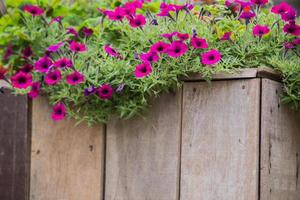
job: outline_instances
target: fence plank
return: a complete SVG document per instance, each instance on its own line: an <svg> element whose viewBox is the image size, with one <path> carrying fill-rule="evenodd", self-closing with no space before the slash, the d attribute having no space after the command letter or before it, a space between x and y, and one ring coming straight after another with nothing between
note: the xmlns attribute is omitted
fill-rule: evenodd
<svg viewBox="0 0 300 200"><path fill-rule="evenodd" d="M118 121L118 119L108 124L107 133L106 176L106 186L105 194L106 200L174 200L178 199L179 183L179 168L180 146L181 102L181 92L178 92L175 96L171 94L164 95L155 101L147 114L147 118L136 117L135 119Z"/></svg>
<svg viewBox="0 0 300 200"><path fill-rule="evenodd" d="M293 200L300 199L299 172L300 168L300 117L291 109L289 105L283 105L280 101L280 96L282 93L282 84L267 79L263 79L262 84L262 142L261 147L262 151L261 158L261 200Z"/></svg>
<svg viewBox="0 0 300 200"><path fill-rule="evenodd" d="M209 86L207 82L189 83L185 83L183 91L183 108L181 178L181 199L195 200L204 199L208 199L253 200L258 198L258 171L259 143L259 123L260 83L259 79L245 80L218 81Z"/></svg>
<svg viewBox="0 0 300 200"><path fill-rule="evenodd" d="M27 96L15 96L11 94L11 91L5 90L4 94L0 93L0 115L1 113L0 122L0 200L24 200L28 199L29 183L28 185L29 169L29 139L27 126L28 114Z"/></svg>
<svg viewBox="0 0 300 200"><path fill-rule="evenodd" d="M100 125L90 128L83 124L75 127L75 120L66 120L59 122L53 122L50 117L51 110L45 99L41 98L33 102L32 123L32 144L31 167L31 200L84 200L102 200L104 153L104 127Z"/></svg>
<svg viewBox="0 0 300 200"><path fill-rule="evenodd" d="M0 16L6 14L7 10L6 11L6 6L4 0L0 0Z"/></svg>

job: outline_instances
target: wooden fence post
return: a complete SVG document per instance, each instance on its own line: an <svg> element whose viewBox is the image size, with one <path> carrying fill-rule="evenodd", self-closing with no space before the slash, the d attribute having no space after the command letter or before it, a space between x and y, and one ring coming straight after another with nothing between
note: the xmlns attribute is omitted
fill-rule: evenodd
<svg viewBox="0 0 300 200"><path fill-rule="evenodd" d="M0 0L0 12L1 16L5 14L6 14L7 11L6 8L4 0Z"/></svg>

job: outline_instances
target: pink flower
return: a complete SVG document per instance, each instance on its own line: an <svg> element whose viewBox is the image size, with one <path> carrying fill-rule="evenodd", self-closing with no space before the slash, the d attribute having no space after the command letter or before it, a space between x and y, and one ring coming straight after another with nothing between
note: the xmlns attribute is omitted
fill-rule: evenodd
<svg viewBox="0 0 300 200"><path fill-rule="evenodd" d="M208 48L208 45L205 39L203 38L193 37L191 40L191 45L196 49L204 49Z"/></svg>
<svg viewBox="0 0 300 200"><path fill-rule="evenodd" d="M292 43L295 45L300 45L300 38L297 38L293 40Z"/></svg>
<svg viewBox="0 0 300 200"><path fill-rule="evenodd" d="M70 27L68 28L67 29L67 34L70 34L76 36L74 37L79 37L79 34L78 33L74 28Z"/></svg>
<svg viewBox="0 0 300 200"><path fill-rule="evenodd" d="M137 8L131 4L130 3L132 2L127 2L123 8L123 14L126 16L131 17L135 15L136 11Z"/></svg>
<svg viewBox="0 0 300 200"><path fill-rule="evenodd" d="M40 82L33 82L31 86L31 89L29 93L28 92L28 97L30 97L32 99L36 98L39 94L40 93L40 89L41 85Z"/></svg>
<svg viewBox="0 0 300 200"><path fill-rule="evenodd" d="M155 62L159 60L159 57L157 53L155 52L151 52L151 51L147 53L143 53L140 55L140 59L144 62L148 62L152 63L150 62Z"/></svg>
<svg viewBox="0 0 300 200"><path fill-rule="evenodd" d="M16 74L11 77L11 81L14 88L23 89L25 89L29 87L30 85L31 87L32 81L32 75L28 73L21 72L17 72Z"/></svg>
<svg viewBox="0 0 300 200"><path fill-rule="evenodd" d="M38 16L43 15L44 11L43 9L37 6L31 5L25 5L23 8L24 11L29 13L33 16Z"/></svg>
<svg viewBox="0 0 300 200"><path fill-rule="evenodd" d="M285 49L293 49L294 47L293 43L286 42L285 41L283 45Z"/></svg>
<svg viewBox="0 0 300 200"><path fill-rule="evenodd" d="M253 18L257 15L253 12L251 11L243 11L240 16L239 18L242 19L248 19L248 20Z"/></svg>
<svg viewBox="0 0 300 200"><path fill-rule="evenodd" d="M74 71L74 72L68 75L67 74L66 80L69 85L76 85L84 82L84 76L80 73L76 71Z"/></svg>
<svg viewBox="0 0 300 200"><path fill-rule="evenodd" d="M61 22L63 18L63 16L59 16L51 19L50 24L52 24L56 22L58 23L62 23Z"/></svg>
<svg viewBox="0 0 300 200"><path fill-rule="evenodd" d="M134 28L138 28L144 26L146 23L146 18L142 15L136 15L135 17L131 18L129 18L129 22L130 26Z"/></svg>
<svg viewBox="0 0 300 200"><path fill-rule="evenodd" d="M74 41L73 40L70 44L70 49L74 52L83 52L87 51L87 49L85 45L85 44Z"/></svg>
<svg viewBox="0 0 300 200"><path fill-rule="evenodd" d="M219 39L222 41L226 41L231 39L232 32L225 32L224 35Z"/></svg>
<svg viewBox="0 0 300 200"><path fill-rule="evenodd" d="M54 70L54 71L47 73L45 79L45 83L48 85L54 85L58 83L59 81L60 83L61 78L62 78L60 70Z"/></svg>
<svg viewBox="0 0 300 200"><path fill-rule="evenodd" d="M169 44L168 44L164 42L160 41L154 44L150 47L150 51L160 53L165 53L169 47Z"/></svg>
<svg viewBox="0 0 300 200"><path fill-rule="evenodd" d="M284 32L295 36L299 36L300 34L300 26L294 23L289 22L291 23L287 24L285 24L283 30Z"/></svg>
<svg viewBox="0 0 300 200"><path fill-rule="evenodd" d="M163 37L167 39L171 42L173 41L173 36L176 35L176 32L172 32L174 33L169 33L161 34L161 37Z"/></svg>
<svg viewBox="0 0 300 200"><path fill-rule="evenodd" d="M112 87L108 84L104 84L98 88L97 92L99 97L104 100L109 99L112 97L114 91Z"/></svg>
<svg viewBox="0 0 300 200"><path fill-rule="evenodd" d="M186 33L184 34L177 32L175 32L177 37L180 41L184 41L188 39L189 39L189 34Z"/></svg>
<svg viewBox="0 0 300 200"><path fill-rule="evenodd" d="M287 12L291 9L293 8L286 2L281 2L281 3L272 7L271 12L275 13L276 14L283 14Z"/></svg>
<svg viewBox="0 0 300 200"><path fill-rule="evenodd" d="M214 49L212 50L211 50L207 52L202 54L201 56L201 60L203 65L212 65L216 64L221 61L221 56L222 56L220 52Z"/></svg>
<svg viewBox="0 0 300 200"><path fill-rule="evenodd" d="M143 4L143 2L145 1L135 0L131 2L126 2L125 5L125 7L133 7L137 9L138 8L142 8Z"/></svg>
<svg viewBox="0 0 300 200"><path fill-rule="evenodd" d="M53 63L51 59L49 57L45 56L41 58L35 63L35 70L41 73L47 73L51 67Z"/></svg>
<svg viewBox="0 0 300 200"><path fill-rule="evenodd" d="M259 36L260 38L265 35L269 33L270 31L269 27L267 26L260 25L256 25L253 29L253 35L255 36Z"/></svg>
<svg viewBox="0 0 300 200"><path fill-rule="evenodd" d="M82 28L82 32L86 38L87 37L88 37L92 35L94 31L92 29L85 27Z"/></svg>
<svg viewBox="0 0 300 200"><path fill-rule="evenodd" d="M59 43L51 45L47 48L47 51L50 52L57 52L63 44L63 42L59 42Z"/></svg>
<svg viewBox="0 0 300 200"><path fill-rule="evenodd" d="M113 48L109 45L104 45L103 50L104 48L104 50L109 56L114 57L121 59L122 59L122 56Z"/></svg>
<svg viewBox="0 0 300 200"><path fill-rule="evenodd" d="M115 21L122 21L124 17L124 15L123 11L121 7L117 7L114 11L106 11L106 13L109 19Z"/></svg>
<svg viewBox="0 0 300 200"><path fill-rule="evenodd" d="M268 3L268 0L251 0L252 3L260 6L265 5Z"/></svg>
<svg viewBox="0 0 300 200"><path fill-rule="evenodd" d="M287 22L291 21L295 21L297 16L297 12L292 8L286 12L281 14L281 18L283 21L287 21Z"/></svg>
<svg viewBox="0 0 300 200"><path fill-rule="evenodd" d="M188 49L187 45L184 43L180 41L175 41L171 43L170 47L169 47L167 52L170 57L175 57L173 58L179 57L185 54Z"/></svg>
<svg viewBox="0 0 300 200"><path fill-rule="evenodd" d="M24 58L28 58L32 56L33 52L32 53L32 48L29 46L28 46L22 50L22 54Z"/></svg>
<svg viewBox="0 0 300 200"><path fill-rule="evenodd" d="M54 67L65 68L73 67L73 64L71 60L67 58L60 58L59 60L55 61L53 65Z"/></svg>
<svg viewBox="0 0 300 200"><path fill-rule="evenodd" d="M146 76L147 76L152 73L152 67L150 63L145 63L145 62L141 64L137 66L136 65L135 72L135 77L138 78L142 78Z"/></svg>
<svg viewBox="0 0 300 200"><path fill-rule="evenodd" d="M239 4L242 9L246 8L246 7L250 8L253 4L253 2L250 2L242 0L234 0L234 3Z"/></svg>
<svg viewBox="0 0 300 200"><path fill-rule="evenodd" d="M32 72L33 68L33 66L32 65L27 63L28 64L25 64L21 67L19 71L21 71L25 73L29 73Z"/></svg>
<svg viewBox="0 0 300 200"><path fill-rule="evenodd" d="M62 103L58 103L54 105L53 108L52 115L51 115L53 120L55 121L59 121L65 118L66 114L66 108L64 104Z"/></svg>

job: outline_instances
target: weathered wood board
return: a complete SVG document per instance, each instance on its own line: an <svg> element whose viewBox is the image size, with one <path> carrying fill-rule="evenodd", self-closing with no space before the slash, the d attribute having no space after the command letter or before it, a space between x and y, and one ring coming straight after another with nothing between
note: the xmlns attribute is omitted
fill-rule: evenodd
<svg viewBox="0 0 300 200"><path fill-rule="evenodd" d="M29 184L28 184L29 172L29 161L30 157L29 153L30 151L28 143L29 141L29 132L27 128L28 120L28 104L26 96L13 96L9 90L4 90L4 94L0 92L0 200L28 200Z"/></svg>
<svg viewBox="0 0 300 200"><path fill-rule="evenodd" d="M282 84L266 79L262 79L262 91L261 140L261 200L296 200L300 199L300 177L299 179L300 167L300 115L291 109L289 105L285 105L280 102L280 95L283 93Z"/></svg>
<svg viewBox="0 0 300 200"><path fill-rule="evenodd" d="M176 94L168 94L164 95L155 101L147 114L144 115L145 118L139 117L129 120L116 120L108 124L107 129L106 173L105 196L105 200L177 200L179 195L179 175L181 114L181 90Z"/></svg>
<svg viewBox="0 0 300 200"><path fill-rule="evenodd" d="M100 125L90 128L85 125L80 125L76 127L74 120L66 120L59 122L53 122L51 118L51 108L47 106L47 102L43 97L33 101L32 120L32 141L31 164L31 189L30 194L31 200L101 200L103 196L103 177L104 155L104 127Z"/></svg>
<svg viewBox="0 0 300 200"><path fill-rule="evenodd" d="M234 200L256 200L258 197L258 177L259 155L259 116L260 94L260 79L251 79L247 80L217 81L210 85L205 82L199 82L185 83L183 90L182 147L181 168L181 200L198 200L202 199L213 200L227 199Z"/></svg>

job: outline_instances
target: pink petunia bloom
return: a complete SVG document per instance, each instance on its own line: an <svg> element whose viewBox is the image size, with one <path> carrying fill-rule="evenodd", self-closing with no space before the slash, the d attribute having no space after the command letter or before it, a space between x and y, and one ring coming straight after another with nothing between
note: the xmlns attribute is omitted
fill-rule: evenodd
<svg viewBox="0 0 300 200"><path fill-rule="evenodd" d="M51 45L47 48L47 51L50 52L56 52L60 49L63 44L63 42L59 42L59 43Z"/></svg>
<svg viewBox="0 0 300 200"><path fill-rule="evenodd" d="M173 38L176 34L176 32L171 32L173 33L169 33L161 34L161 37L165 38L169 40L171 43L173 40Z"/></svg>
<svg viewBox="0 0 300 200"><path fill-rule="evenodd" d="M231 39L232 32L225 32L224 35L219 39L222 41L227 41Z"/></svg>
<svg viewBox="0 0 300 200"><path fill-rule="evenodd" d="M78 53L87 51L87 46L86 48L85 44L74 41L71 41L70 45L69 46L71 50L71 51L76 52Z"/></svg>
<svg viewBox="0 0 300 200"><path fill-rule="evenodd" d="M243 11L239 17L241 19L248 19L248 20L253 18L257 15L252 11Z"/></svg>
<svg viewBox="0 0 300 200"><path fill-rule="evenodd" d="M84 76L80 73L76 71L74 71L74 72L68 75L67 74L66 80L69 85L76 85L84 82Z"/></svg>
<svg viewBox="0 0 300 200"><path fill-rule="evenodd" d="M33 65L26 63L28 64L25 64L21 67L19 71L26 73L28 73L32 72L33 68Z"/></svg>
<svg viewBox="0 0 300 200"><path fill-rule="evenodd" d="M33 82L31 86L31 90L29 91L28 96L29 97L32 99L34 99L39 95L41 86L40 82L36 81L38 82Z"/></svg>
<svg viewBox="0 0 300 200"><path fill-rule="evenodd" d="M215 49L213 49L205 53L201 54L201 61L203 65L214 65L220 62L222 56L220 52Z"/></svg>
<svg viewBox="0 0 300 200"><path fill-rule="evenodd" d="M289 11L289 10L293 8L286 2L281 2L280 4L276 5L271 8L271 12L276 14L280 14L280 15L285 13Z"/></svg>
<svg viewBox="0 0 300 200"><path fill-rule="evenodd" d="M53 108L52 114L51 116L54 121L59 121L65 118L66 114L66 108L64 104L62 103L58 103L54 105Z"/></svg>
<svg viewBox="0 0 300 200"><path fill-rule="evenodd" d="M23 8L24 11L29 13L33 16L39 16L43 15L44 11L43 9L37 6L31 5L25 5Z"/></svg>
<svg viewBox="0 0 300 200"><path fill-rule="evenodd" d="M297 14L296 9L295 11L292 7L290 10L285 13L283 13L281 14L281 18L282 20L287 22L291 21L295 21L297 16Z"/></svg>
<svg viewBox="0 0 300 200"><path fill-rule="evenodd" d="M24 58L28 58L32 56L33 52L32 53L32 48L29 46L26 47L22 50L22 54Z"/></svg>
<svg viewBox="0 0 300 200"><path fill-rule="evenodd" d="M255 4L260 6L265 5L267 4L269 0L251 0L251 3Z"/></svg>
<svg viewBox="0 0 300 200"><path fill-rule="evenodd" d="M205 39L203 38L193 37L191 40L191 44L194 48L195 49L204 49L208 48L208 45Z"/></svg>
<svg viewBox="0 0 300 200"><path fill-rule="evenodd" d="M67 58L60 58L59 60L55 61L53 65L54 67L65 68L69 68L73 67L73 64L71 60Z"/></svg>
<svg viewBox="0 0 300 200"><path fill-rule="evenodd" d="M147 53L142 53L140 56L141 61L146 62L151 62L149 63L153 62L157 62L159 59L159 57L157 53L155 52L151 52L151 51Z"/></svg>
<svg viewBox="0 0 300 200"><path fill-rule="evenodd" d="M297 38L293 40L292 43L295 45L300 45L300 38Z"/></svg>
<svg viewBox="0 0 300 200"><path fill-rule="evenodd" d="M136 14L136 10L137 8L131 4L127 4L131 2L127 2L123 8L122 7L123 11L123 15L126 16L131 17L135 15Z"/></svg>
<svg viewBox="0 0 300 200"><path fill-rule="evenodd" d="M167 48L168 49L170 45L164 42L160 41L154 44L150 47L150 51L159 53L163 53L167 52Z"/></svg>
<svg viewBox="0 0 300 200"><path fill-rule="evenodd" d="M94 32L92 29L85 27L82 28L82 33L83 33L85 37L87 37L91 36Z"/></svg>
<svg viewBox="0 0 300 200"><path fill-rule="evenodd" d="M268 26L260 25L256 25L255 27L254 25L253 32L252 30L254 36L259 36L260 38L265 35L269 33L270 31L269 27Z"/></svg>
<svg viewBox="0 0 300 200"><path fill-rule="evenodd" d="M295 36L299 36L300 34L300 26L294 23L290 23L292 22L289 23L284 25L283 30L284 32Z"/></svg>
<svg viewBox="0 0 300 200"><path fill-rule="evenodd" d="M50 22L50 24L52 24L56 22L57 23L61 23L61 22L63 18L63 16L57 16L59 17L52 18Z"/></svg>
<svg viewBox="0 0 300 200"><path fill-rule="evenodd" d="M70 27L65 30L67 30L67 34L70 34L76 37L79 37L79 34L74 28Z"/></svg>
<svg viewBox="0 0 300 200"><path fill-rule="evenodd" d="M12 86L15 88L21 89L25 89L31 86L32 82L32 75L28 73L21 72L17 72L16 74L11 77Z"/></svg>
<svg viewBox="0 0 300 200"><path fill-rule="evenodd" d="M134 28L138 28L144 26L146 23L146 18L142 15L136 15L135 17L131 18L129 18L129 22L130 26Z"/></svg>
<svg viewBox="0 0 300 200"><path fill-rule="evenodd" d="M175 33L177 37L180 41L184 41L188 39L189 39L190 36L188 35L190 34L184 33L175 32Z"/></svg>
<svg viewBox="0 0 300 200"><path fill-rule="evenodd" d="M117 7L114 11L107 11L106 13L109 19L113 21L122 21L124 17L123 9L121 7Z"/></svg>
<svg viewBox="0 0 300 200"><path fill-rule="evenodd" d="M126 2L125 5L125 7L132 7L136 8L136 9L144 7L143 6L143 1L137 0L135 0L131 2Z"/></svg>
<svg viewBox="0 0 300 200"><path fill-rule="evenodd" d="M283 45L285 49L293 49L294 48L294 44L292 43L286 42L285 41Z"/></svg>
<svg viewBox="0 0 300 200"><path fill-rule="evenodd" d="M112 96L114 92L113 88L108 84L104 84L98 88L97 93L100 98L104 100L110 99Z"/></svg>
<svg viewBox="0 0 300 200"><path fill-rule="evenodd" d="M54 70L54 71L47 73L45 79L45 83L48 85L54 85L60 82L62 78L60 70Z"/></svg>
<svg viewBox="0 0 300 200"><path fill-rule="evenodd" d="M185 54L188 49L188 46L184 43L180 41L175 41L171 43L170 47L169 47L167 52L169 56L174 58L179 57Z"/></svg>
<svg viewBox="0 0 300 200"><path fill-rule="evenodd" d="M51 67L53 63L51 59L49 57L45 56L43 57L41 57L35 64L35 70L41 73L47 73Z"/></svg>
<svg viewBox="0 0 300 200"><path fill-rule="evenodd" d="M109 45L104 45L103 50L104 48L104 50L109 56L114 57L121 59L122 59L122 56L113 48Z"/></svg>
<svg viewBox="0 0 300 200"><path fill-rule="evenodd" d="M246 1L242 0L234 0L234 3L239 4L237 5L241 5L240 6L244 11L244 8L250 8L253 4L253 2Z"/></svg>
<svg viewBox="0 0 300 200"><path fill-rule="evenodd" d="M139 64L141 65L136 66L135 71L134 73L136 78L142 78L146 76L147 76L152 73L152 67L150 63L144 63L146 62Z"/></svg>

